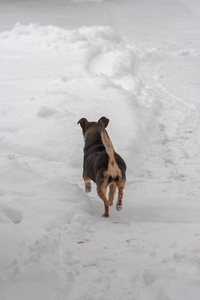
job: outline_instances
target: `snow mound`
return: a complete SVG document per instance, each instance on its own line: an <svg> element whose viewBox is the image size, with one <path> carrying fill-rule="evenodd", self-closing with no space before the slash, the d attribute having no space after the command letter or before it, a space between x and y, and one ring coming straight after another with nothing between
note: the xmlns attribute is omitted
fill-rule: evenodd
<svg viewBox="0 0 200 300"><path fill-rule="evenodd" d="M2 260L1 259L0 269L4 271L0 274L1 278L11 277L14 282L10 285L9 294L15 293L26 280L26 288L22 288L23 292L23 296L32 299L40 296L40 284L42 289L51 282L54 287L59 281L60 276L57 270L57 264L60 254L58 250L62 242L61 232L70 236L74 230L74 226L80 230L84 228L85 220L91 212L91 208L90 201L86 193L76 185L65 182L45 179L39 175L25 163L20 162L16 159L8 160L1 167L1 177L2 188L1 195L0 216L2 244L0 252ZM45 299L55 299L55 291L49 287ZM4 283L2 288L7 288L8 283ZM32 290L33 298L29 295ZM5 271L4 266L8 266Z"/></svg>
<svg viewBox="0 0 200 300"><path fill-rule="evenodd" d="M123 37L107 26L82 27L76 30L67 30L52 26L41 27L37 24L23 25L17 23L11 31L0 34L3 45L3 54L6 62L10 61L9 49L15 47L15 69L20 74L26 74L27 86L31 82L38 82L38 89L32 91L31 95L27 95L26 104L26 115L30 117L30 121L27 142L35 148L35 137L37 131L37 145L44 151L43 144L63 145L63 149L72 134L80 148L82 144L80 133L76 129L75 124L82 116L92 120L96 120L105 115L111 118L109 131L116 147L123 144L122 151L130 152L129 159L132 152L142 145L142 141L148 140L149 132L154 126L154 111L146 107L150 99L148 90L137 75L138 62L142 53L136 47L126 44ZM59 148L59 160L61 156L71 166L77 165L73 154L65 152L61 153ZM37 124L31 112L35 113L42 120ZM21 125L16 118L11 126L17 128ZM42 156L52 156L52 150L47 153L41 153ZM14 76L5 70L5 78ZM121 140L119 143L118 136L113 128L117 128ZM138 99L142 91L143 95L143 103ZM24 66L20 63L23 52ZM43 119L48 120L48 124L44 124ZM32 51L34 56L30 58ZM58 132L53 136L52 132ZM52 159L56 160L54 154ZM25 67L28 62L28 69ZM141 123L141 113L143 117Z"/></svg>

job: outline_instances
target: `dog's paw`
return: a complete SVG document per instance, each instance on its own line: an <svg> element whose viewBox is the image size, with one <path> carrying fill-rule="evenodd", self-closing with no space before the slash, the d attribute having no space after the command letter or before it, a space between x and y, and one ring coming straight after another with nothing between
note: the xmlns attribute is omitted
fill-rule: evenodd
<svg viewBox="0 0 200 300"><path fill-rule="evenodd" d="M118 211L122 210L122 205L116 205L116 210Z"/></svg>
<svg viewBox="0 0 200 300"><path fill-rule="evenodd" d="M90 193L91 191L91 187L88 187L85 189L86 193Z"/></svg>
<svg viewBox="0 0 200 300"><path fill-rule="evenodd" d="M102 216L103 217L109 217L109 213L105 212L104 213Z"/></svg>

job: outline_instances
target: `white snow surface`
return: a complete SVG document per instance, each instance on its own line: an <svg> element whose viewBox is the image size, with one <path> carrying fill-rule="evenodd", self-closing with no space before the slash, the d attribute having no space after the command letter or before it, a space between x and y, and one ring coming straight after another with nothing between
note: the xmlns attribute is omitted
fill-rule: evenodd
<svg viewBox="0 0 200 300"><path fill-rule="evenodd" d="M200 293L200 98L200 2L195 0L92 1L34 0L2 1L0 13L0 160L1 164L0 199L0 300L119 300L123 299L130 300L198 300ZM95 183L91 194L85 194L82 173L83 149L84 144L81 129L77 121L84 116L90 121L96 121L104 115L109 119L108 131L116 151L123 157L127 164L127 184L124 192L123 211L117 212L114 205L110 210L110 218L102 218L103 202L97 196Z"/></svg>

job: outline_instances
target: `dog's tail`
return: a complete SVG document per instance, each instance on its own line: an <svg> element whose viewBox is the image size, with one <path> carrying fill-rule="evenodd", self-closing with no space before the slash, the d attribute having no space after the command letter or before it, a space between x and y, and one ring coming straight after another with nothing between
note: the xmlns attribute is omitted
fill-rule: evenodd
<svg viewBox="0 0 200 300"><path fill-rule="evenodd" d="M108 168L106 172L105 173L107 176L111 176L113 178L121 177L121 172L117 163L115 156L114 148L112 143L105 129L104 128L101 132L101 138L104 145L107 153L109 157L108 162Z"/></svg>
<svg viewBox="0 0 200 300"><path fill-rule="evenodd" d="M104 145L109 158L108 161L108 168L104 173L105 176L109 176L110 177L112 182L116 182L120 179L118 178L122 178L122 174L121 170L120 170L116 160L114 148L112 143L105 129L104 128L101 132L101 138Z"/></svg>
<svg viewBox="0 0 200 300"><path fill-rule="evenodd" d="M109 158L114 157L114 148L112 143L105 129L104 128L101 132L101 138L104 145L107 153L109 157Z"/></svg>

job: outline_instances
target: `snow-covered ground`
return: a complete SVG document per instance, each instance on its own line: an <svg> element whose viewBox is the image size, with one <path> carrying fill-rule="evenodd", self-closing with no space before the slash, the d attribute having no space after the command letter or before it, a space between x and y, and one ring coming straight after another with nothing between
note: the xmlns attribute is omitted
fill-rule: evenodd
<svg viewBox="0 0 200 300"><path fill-rule="evenodd" d="M1 0L0 5L0 159L1 163L0 198L0 300L122 300L198 300L200 293L200 97L200 2L196 0L144 0L138 1L124 0L102 1L26 0L13 1ZM92 193L88 195L84 191L82 176L83 139L80 127L76 122L83 117L96 121L104 115L110 119L108 131L116 150L125 160L128 166L127 183L124 194L123 210L119 213L112 206L109 219L102 218L103 202L98 198L94 183Z"/></svg>

